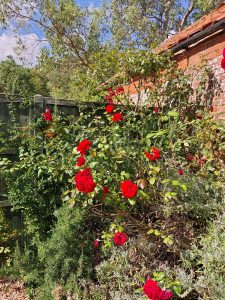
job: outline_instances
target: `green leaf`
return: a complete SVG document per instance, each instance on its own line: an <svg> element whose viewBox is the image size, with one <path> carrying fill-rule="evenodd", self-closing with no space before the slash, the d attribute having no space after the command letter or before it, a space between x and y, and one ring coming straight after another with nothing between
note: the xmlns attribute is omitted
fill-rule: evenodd
<svg viewBox="0 0 225 300"><path fill-rule="evenodd" d="M153 272L153 274L154 280L158 281L162 281L165 277L165 273L163 272Z"/></svg>
<svg viewBox="0 0 225 300"><path fill-rule="evenodd" d="M142 190L138 190L138 196L146 199L149 199L149 195Z"/></svg>
<svg viewBox="0 0 225 300"><path fill-rule="evenodd" d="M170 111L166 114L169 116L174 117L179 117L179 113L175 111Z"/></svg>
<svg viewBox="0 0 225 300"><path fill-rule="evenodd" d="M128 199L128 202L133 206L136 204L136 200L130 199Z"/></svg>
<svg viewBox="0 0 225 300"><path fill-rule="evenodd" d="M135 291L135 294L139 294L143 293L143 288L137 288L139 289L135 289L134 293Z"/></svg>
<svg viewBox="0 0 225 300"><path fill-rule="evenodd" d="M165 237L163 241L164 243L168 245L171 245L175 242L169 237Z"/></svg>
<svg viewBox="0 0 225 300"><path fill-rule="evenodd" d="M159 119L163 122L165 122L169 120L170 119L166 116L163 116Z"/></svg>
<svg viewBox="0 0 225 300"><path fill-rule="evenodd" d="M146 139L159 137L160 136L167 134L168 130L162 130L158 131L150 132L146 137Z"/></svg>
<svg viewBox="0 0 225 300"><path fill-rule="evenodd" d="M155 237L156 236L160 236L161 234L158 230L154 230Z"/></svg>
<svg viewBox="0 0 225 300"><path fill-rule="evenodd" d="M187 186L185 184L181 184L180 186L186 193L187 189Z"/></svg>
<svg viewBox="0 0 225 300"><path fill-rule="evenodd" d="M154 185L155 181L156 183L156 178L155 177L151 177L149 181L151 185Z"/></svg>
<svg viewBox="0 0 225 300"><path fill-rule="evenodd" d="M142 283L145 283L145 277L140 276L139 275L137 279Z"/></svg>
<svg viewBox="0 0 225 300"><path fill-rule="evenodd" d="M174 286L173 288L175 292L178 296L182 293L182 289L181 286Z"/></svg>

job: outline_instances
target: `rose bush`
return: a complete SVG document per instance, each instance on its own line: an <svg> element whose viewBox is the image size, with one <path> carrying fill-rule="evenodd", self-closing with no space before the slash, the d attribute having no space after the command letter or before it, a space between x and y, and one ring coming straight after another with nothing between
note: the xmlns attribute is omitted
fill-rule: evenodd
<svg viewBox="0 0 225 300"><path fill-rule="evenodd" d="M18 162L3 161L1 170L7 177L9 198L14 210L23 210L26 234L29 238L27 248L32 254L26 256L26 263L21 262L24 250L20 255L18 271L33 291L37 299L45 299L47 294L51 300L51 289L58 285L62 285L65 292L71 291L78 299L144 299L144 294L155 299L166 299L184 297L194 300L201 296L196 287L192 289L176 279L182 255L191 247L191 243L206 231L208 222L223 211L224 158L225 138L223 124L213 119L205 112L200 110L192 114L183 115L183 111L162 107L158 103L159 91L152 91L151 95L157 104L157 109L143 107L123 106L119 103L125 99L124 91L120 86L109 90L104 97L111 109L102 108L92 109L80 108L80 116L75 119L61 117L55 114L51 121L43 120L43 116L36 120L22 137ZM181 81L181 88L174 97L179 100L188 92L186 82ZM34 266L39 262L34 272L27 266ZM195 276L198 276L198 267L194 265ZM145 285L147 279L152 277L152 281ZM182 266L182 272L187 273L186 267ZM167 274L161 272L164 266ZM170 86L166 85L168 94ZM36 135L31 134L35 129Z"/></svg>

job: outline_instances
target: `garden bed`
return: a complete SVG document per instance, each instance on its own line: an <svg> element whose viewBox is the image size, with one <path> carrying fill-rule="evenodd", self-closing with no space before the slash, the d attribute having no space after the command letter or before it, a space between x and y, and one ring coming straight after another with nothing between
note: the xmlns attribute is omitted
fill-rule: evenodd
<svg viewBox="0 0 225 300"><path fill-rule="evenodd" d="M4 279L0 279L0 299L3 300L28 300L28 299L25 294L24 287L23 283L20 281L12 281Z"/></svg>

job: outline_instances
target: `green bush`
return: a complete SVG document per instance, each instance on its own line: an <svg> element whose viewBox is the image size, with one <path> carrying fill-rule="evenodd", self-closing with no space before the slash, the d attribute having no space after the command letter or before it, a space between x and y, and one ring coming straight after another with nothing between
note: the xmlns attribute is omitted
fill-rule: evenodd
<svg viewBox="0 0 225 300"><path fill-rule="evenodd" d="M160 107L158 112L148 108L117 105L120 101L125 102L124 95L116 95L115 112L123 114L123 121L113 123L112 116L101 109L80 107L80 115L75 119L59 117L55 112L52 121L46 122L41 115L23 135L19 151L19 162L1 161L1 172L7 179L9 198L14 210L21 210L24 215L27 246L15 254L14 265L36 299L51 299L57 294L63 297L70 293L79 299L144 299L142 287L146 279L150 277L155 278L162 288L171 290L175 297L197 300L204 292L194 284L188 285L188 280L194 278L181 262L182 254L191 248L193 241L206 232L208 224L224 210L224 161L225 133L223 124L200 111L189 113L186 118L183 112L191 106L189 102L185 108L183 96L191 93L190 87L185 78L176 78L182 88L177 90L176 98L179 103L179 111ZM89 176L83 184L94 189L85 193L78 190L78 184L74 182L74 177L84 168L90 168ZM82 140L90 140L90 148L85 154L85 163L82 168L76 164L80 154L77 147ZM121 190L121 183L129 179L135 191L131 197L125 195ZM126 238L120 246L114 241L115 234L123 233ZM158 149L158 158L151 160L153 147ZM165 97L171 100L173 96L168 89ZM162 81L159 71L157 81ZM199 269L195 266L194 272ZM128 193L133 191L128 188Z"/></svg>
<svg viewBox="0 0 225 300"><path fill-rule="evenodd" d="M210 225L207 233L201 236L199 240L192 248L192 249L186 252L183 257L184 264L190 269L195 270L195 278L192 278L192 282L193 283L189 282L190 286L194 289L199 292L199 299L206 300L218 300L224 298L225 290L225 276L224 278L225 267L225 216L223 215L216 220Z"/></svg>
<svg viewBox="0 0 225 300"><path fill-rule="evenodd" d="M13 245L13 243L12 241L15 236L15 232L12 227L12 226L8 220L6 218L2 209L0 207L0 258L1 264L0 262L0 267L3 267L6 262L7 267L8 266L10 266L11 262L11 249Z"/></svg>

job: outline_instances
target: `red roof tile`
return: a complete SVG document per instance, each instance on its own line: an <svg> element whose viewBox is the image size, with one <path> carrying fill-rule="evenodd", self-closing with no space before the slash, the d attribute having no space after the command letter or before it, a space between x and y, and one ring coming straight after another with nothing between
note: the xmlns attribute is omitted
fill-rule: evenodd
<svg viewBox="0 0 225 300"><path fill-rule="evenodd" d="M225 2L222 2L219 7L214 10L210 13L204 16L200 19L194 23L178 33L162 42L155 50L156 53L160 53L169 49L194 35L195 34L203 30L221 20L225 18Z"/></svg>

